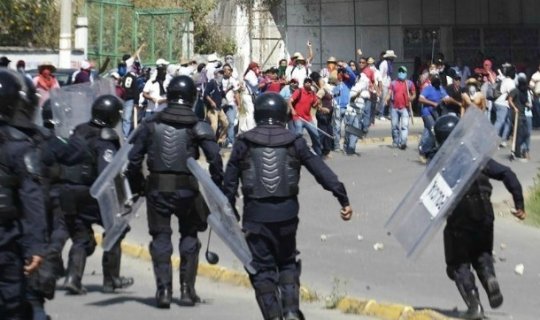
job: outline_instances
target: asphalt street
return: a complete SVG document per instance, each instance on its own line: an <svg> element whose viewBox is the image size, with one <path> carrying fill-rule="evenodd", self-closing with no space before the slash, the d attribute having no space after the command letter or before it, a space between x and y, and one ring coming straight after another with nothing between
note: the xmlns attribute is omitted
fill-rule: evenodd
<svg viewBox="0 0 540 320"><path fill-rule="evenodd" d="M130 258L123 258L122 273L128 275L136 277L135 284L131 287L113 294L101 294L102 275L101 262L102 249L98 249L88 261L85 275L83 280L88 293L82 296L74 296L68 295L62 290L56 291L56 299L46 304L47 313L55 320L69 319L70 320L119 319L142 320L153 319L157 320L166 319L198 320L203 319L242 320L249 320L260 319L258 308L251 289L219 283L200 277L197 282L197 290L204 302L194 307L182 307L178 305L179 294L177 285L170 309L155 309L154 304L154 295L155 289L151 263ZM373 319L368 317L363 317L341 314L331 310L325 309L321 302L303 304L303 311L308 319L316 319L320 320L331 319L343 320L362 319ZM176 270L176 280L178 274Z"/></svg>
<svg viewBox="0 0 540 320"><path fill-rule="evenodd" d="M322 297L350 295L362 299L375 299L382 302L401 303L415 307L433 309L450 316L456 316L466 308L453 283L446 277L441 230L418 260L409 260L396 240L386 233L384 225L406 192L425 168L419 161L415 143L411 142L408 149L404 151L391 148L389 144L358 144L359 156L348 157L340 153L333 153L328 165L335 171L347 188L355 214L350 222L343 222L339 217L339 204L330 193L321 188L307 170L302 171L300 199L300 223L297 242L303 266L301 284L314 290ZM496 206L495 247L496 269L505 299L502 308L490 311L484 291L480 294L489 319L539 319L540 309L537 294L540 290L540 258L537 247L540 242L540 230L517 221L508 214L512 206L511 197L500 182L492 181L494 188L492 199ZM154 284L149 263L125 259L122 274L136 277L136 285L125 294L106 296L96 292L101 280L100 276L91 275L92 270L99 274L98 257L90 258L93 267L87 268L86 284L90 284L93 289L86 297L65 297L61 292L49 308L57 319L73 319L65 313L84 320L87 309L93 319L105 312L109 318L142 318L148 316L155 318L173 316L171 311L157 311L152 307ZM200 279L197 287L202 296L212 302L192 309L179 309L183 318L213 319L212 310L219 319L258 319L257 307L251 291ZM533 184L539 167L540 132L534 131L531 149L532 160L526 163L508 161L509 149L501 149L494 155L494 159L513 168L526 189ZM147 246L150 240L146 226L145 210L141 210L126 238L131 243ZM217 237L212 237L211 249L220 255L220 265L243 272L241 265ZM323 315L320 306L302 303L302 309L309 314L308 319L338 319L341 315L336 311ZM389 121L377 124L370 135L382 137L389 134ZM524 275L517 275L514 271L517 264L524 264ZM410 133L421 132L420 121ZM207 232L199 236L206 247ZM172 243L177 251L177 234ZM73 303L67 301L82 301Z"/></svg>

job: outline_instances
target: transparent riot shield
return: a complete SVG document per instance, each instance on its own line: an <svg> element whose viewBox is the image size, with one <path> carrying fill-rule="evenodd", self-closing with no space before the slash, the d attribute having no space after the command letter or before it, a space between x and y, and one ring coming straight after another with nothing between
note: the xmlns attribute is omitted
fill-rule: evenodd
<svg viewBox="0 0 540 320"><path fill-rule="evenodd" d="M114 83L109 79L96 80L92 83L85 83L66 86L55 90L51 91L50 95L51 105L53 116L53 120L55 124L55 132L59 137L68 138L71 134L74 128L79 124L89 121L91 118L91 108L92 104L96 98L102 95L109 94L115 95Z"/></svg>
<svg viewBox="0 0 540 320"><path fill-rule="evenodd" d="M255 274L256 270L251 264L252 260L252 256L246 243L244 235L237 221L232 208L228 200L218 187L214 183L207 172L199 165L195 159L189 158L187 161L188 168L198 180L201 187L201 191L210 211L207 221L215 232L233 252L235 256L239 259L250 274Z"/></svg>
<svg viewBox="0 0 540 320"><path fill-rule="evenodd" d="M499 138L486 116L476 107L470 106L464 116L441 147L426 169L413 185L387 222L385 226L404 248L408 257L417 258L443 224L446 218L457 205L496 149L499 143Z"/></svg>
<svg viewBox="0 0 540 320"><path fill-rule="evenodd" d="M128 155L133 146L130 142L126 142L115 155L112 160L101 173L91 187L90 194L98 201L105 234L102 244L104 251L110 250L129 226L130 221L137 212L144 202L144 198L134 195L131 191L130 185L128 180L124 173L128 164ZM135 132L132 132L131 138Z"/></svg>

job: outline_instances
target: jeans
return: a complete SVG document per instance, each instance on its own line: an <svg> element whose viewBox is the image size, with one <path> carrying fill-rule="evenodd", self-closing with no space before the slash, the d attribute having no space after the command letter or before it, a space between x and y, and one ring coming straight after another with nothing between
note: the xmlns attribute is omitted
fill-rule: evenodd
<svg viewBox="0 0 540 320"><path fill-rule="evenodd" d="M377 114L382 117L385 115L385 109L386 105L385 102L387 97L389 93L389 87L383 85L380 99L377 110Z"/></svg>
<svg viewBox="0 0 540 320"><path fill-rule="evenodd" d="M493 103L493 108L495 108L496 118L494 126L496 131L499 136L503 137L502 133L504 124L505 124L508 115L508 111L509 109L507 106L496 103Z"/></svg>
<svg viewBox="0 0 540 320"><path fill-rule="evenodd" d="M313 121L309 123L299 119L294 121L295 126L296 130L296 134L303 135L303 131L304 127L307 130L312 142L312 147L314 152L318 155L322 155L322 149L318 131L316 126L317 125L313 124Z"/></svg>
<svg viewBox="0 0 540 320"><path fill-rule="evenodd" d="M525 157L522 151L527 151L528 153L528 150L523 150L521 147L526 141L530 139L530 132L527 127L527 124L526 117L519 117L517 123L517 134L516 141L515 156L519 158Z"/></svg>
<svg viewBox="0 0 540 320"><path fill-rule="evenodd" d="M234 144L235 138L235 121L237 116L238 110L237 112L237 107L233 105L229 105L224 107L224 110L226 114L228 121L227 134L226 143L229 144Z"/></svg>
<svg viewBox="0 0 540 320"><path fill-rule="evenodd" d="M364 99L364 104L363 113L361 119L361 126L363 131L366 136L370 128L371 123L372 103L371 99Z"/></svg>
<svg viewBox="0 0 540 320"><path fill-rule="evenodd" d="M355 151L357 140L358 142L358 137L355 135L347 133L345 133L344 145L344 149L346 154L353 154L357 151ZM355 112L351 112L353 113L346 113L345 115L345 119L346 125L351 126L356 128L360 128L360 119L359 115Z"/></svg>
<svg viewBox="0 0 540 320"><path fill-rule="evenodd" d="M435 121L432 115L422 116L424 124L424 130L422 134L419 146L419 150L420 154L424 156L430 153L435 147L435 140L432 132L435 122Z"/></svg>
<svg viewBox="0 0 540 320"><path fill-rule="evenodd" d="M133 115L134 101L135 100L131 99L129 100L125 100L124 103L122 117L122 131L125 138L127 138L129 135L131 131L133 123Z"/></svg>
<svg viewBox="0 0 540 320"><path fill-rule="evenodd" d="M502 128L502 133L501 137L503 141L507 141L512 133L513 133L514 128L514 121L515 113L512 109L508 109L505 121Z"/></svg>
<svg viewBox="0 0 540 320"><path fill-rule="evenodd" d="M533 113L532 124L533 128L540 128L540 97L536 97L533 101L533 105L532 112Z"/></svg>
<svg viewBox="0 0 540 320"><path fill-rule="evenodd" d="M393 107L391 109L391 119L392 133L393 145L398 146L406 146L407 144L408 131L409 121L409 113L407 108L397 109Z"/></svg>
<svg viewBox="0 0 540 320"><path fill-rule="evenodd" d="M525 117L526 119L526 129L525 138L523 142L520 146L521 150L522 153L527 152L525 153L529 153L530 149L530 137L532 132L533 122L533 118L531 117Z"/></svg>
<svg viewBox="0 0 540 320"><path fill-rule="evenodd" d="M334 109L333 121L334 141L334 150L338 150L340 149L340 145L341 129L344 118L345 113L347 108L343 108L337 107L335 108Z"/></svg>

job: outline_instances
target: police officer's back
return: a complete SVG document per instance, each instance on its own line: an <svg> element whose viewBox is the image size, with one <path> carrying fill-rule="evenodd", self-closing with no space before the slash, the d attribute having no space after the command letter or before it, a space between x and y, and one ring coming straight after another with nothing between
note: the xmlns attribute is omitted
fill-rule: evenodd
<svg viewBox="0 0 540 320"><path fill-rule="evenodd" d="M89 189L98 176L112 160L115 153L120 147L119 137L113 128L119 123L122 106L121 100L112 95L104 95L97 98L92 105L91 120L76 127L70 140L75 139L81 139L85 141L87 153L82 159L72 166L63 167L62 174L62 180L65 184L60 199L61 206L66 215L66 223L73 243L69 253L69 259L65 287L71 294L81 294L85 292L81 282L87 257L93 254L96 244L93 233L92 224L96 223L102 225L99 208L96 201L90 196ZM103 253L102 265L103 269L103 292L108 293L112 292L116 289L125 288L134 283L132 278L119 277L120 270L121 250L120 245L121 237L111 250Z"/></svg>
<svg viewBox="0 0 540 320"><path fill-rule="evenodd" d="M146 119L139 127L130 142L134 145L129 155L128 176L135 192L142 192L144 179L142 172L142 163L147 153L147 166L150 173L146 180L146 189L148 224L152 240L150 247L157 287L156 302L158 308L169 308L172 294L172 272L171 259L172 251L170 217L175 214L179 220L181 237L179 247L181 259L180 274L181 305L191 306L200 301L194 289L200 244L196 234L206 228L205 213L197 209L202 207L194 205L202 200L198 191L198 184L187 167L188 157L199 158L199 146L204 152L212 178L216 184L221 185L223 173L221 158L213 130L206 122L199 121L192 109L196 96L196 89L192 79L186 76L179 76L172 79L167 89L168 106L160 112Z"/></svg>
<svg viewBox="0 0 540 320"><path fill-rule="evenodd" d="M444 246L448 277L454 281L468 308L464 316L468 319L483 319L483 308L480 301L478 290L475 284L475 278L470 268L472 264L478 277L488 296L491 308L497 308L503 303L503 297L495 273L493 262L494 213L490 198L492 190L492 186L489 179L495 179L503 182L508 191L512 194L517 211L513 214L520 219L524 219L526 215L524 208L524 200L520 183L515 174L510 168L490 159L482 170L478 177L469 188L449 217L444 232ZM438 119L434 126L435 137L439 146L443 144L460 119L456 116L449 114Z"/></svg>
<svg viewBox="0 0 540 320"><path fill-rule="evenodd" d="M333 193L342 206L341 215L344 220L350 220L352 212L344 185L339 181L337 177L321 158L310 150L304 138L291 133L285 126L287 119L287 104L279 94L268 93L260 96L255 102L255 119L257 127L239 136L233 148L224 179L224 192L233 208L235 207L236 195L240 179L242 183L242 193L244 197L243 228L246 232L246 239L253 257L253 264L258 273L249 276L264 319L303 319L299 306L299 293L300 261L296 259L296 235L299 206L298 200L300 169L303 164L322 186Z"/></svg>
<svg viewBox="0 0 540 320"><path fill-rule="evenodd" d="M5 319L18 319L32 316L24 315L23 301L25 277L24 272L30 273L36 270L40 263L45 250L45 201L42 183L41 160L38 148L39 142L44 137L44 133L32 123L33 115L37 106L37 97L32 83L26 78L6 69L0 69L0 314ZM28 265L23 266L25 259Z"/></svg>

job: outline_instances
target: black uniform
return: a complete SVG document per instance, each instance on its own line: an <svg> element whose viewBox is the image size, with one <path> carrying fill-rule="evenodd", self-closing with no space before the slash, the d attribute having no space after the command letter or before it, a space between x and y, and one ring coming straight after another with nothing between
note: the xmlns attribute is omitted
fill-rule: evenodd
<svg viewBox="0 0 540 320"><path fill-rule="evenodd" d="M173 250L171 239L172 230L170 223L171 216L175 215L179 220L180 239L179 248L181 258L180 273L181 295L180 305L191 306L200 301L196 294L194 287L198 263L200 244L196 233L206 230L206 222L207 208L199 210L202 199L198 190L198 183L187 167L187 159L191 157L198 159L200 146L209 164L209 170L213 180L217 185L221 186L223 175L222 161L213 130L206 122L199 121L192 109L192 103L195 99L196 89L190 77L181 76L172 79L168 91L168 106L158 114L148 118L139 126L131 142L134 146L129 155L128 176L136 192L144 179L141 171L144 158L147 153L147 166L150 173L146 180L147 213L149 232L152 237L150 248L153 263L157 289L156 299L158 308L169 308L172 291L172 274L171 257ZM188 85L191 91L184 95L184 85ZM179 91L175 91L176 84L183 84ZM175 93L187 96L179 100Z"/></svg>
<svg viewBox="0 0 540 320"><path fill-rule="evenodd" d="M295 259L299 253L296 247L296 234L298 223L299 204L297 196L301 165L305 166L325 189L331 191L343 207L348 206L349 202L344 186L321 158L312 152L303 138L293 134L280 124L262 124L240 136L234 146L226 169L224 181L224 192L234 208L240 178L242 182L242 192L244 196L243 225L248 245L253 256L253 264L258 273L250 276L260 308L265 319L281 319L281 315L293 315L301 318L299 307L299 280L301 271L300 262ZM280 302L278 290L281 296Z"/></svg>
<svg viewBox="0 0 540 320"><path fill-rule="evenodd" d="M477 295L477 290L473 274L470 268L471 264L476 272L480 281L488 293L494 290L489 288L488 281L495 282L495 273L492 254L493 248L493 234L494 213L490 199L492 187L488 179L495 179L503 182L508 191L512 194L516 209L524 209L524 200L520 183L513 171L508 167L500 164L494 160L490 160L483 170L480 176L473 184L448 219L444 232L444 245L448 276L455 281L461 293L473 292ZM490 304L498 306L502 303L502 294L495 292L490 299ZM501 301L497 303L492 303L496 299ZM500 291L497 286L496 291Z"/></svg>
<svg viewBox="0 0 540 320"><path fill-rule="evenodd" d="M492 257L493 243L494 213L490 199L492 187L488 179L495 179L503 182L508 191L512 194L516 210L524 210L524 201L521 184L514 173L510 168L490 159L478 177L460 200L457 206L447 220L447 224L444 230L444 246L448 277L454 281L468 308L465 317L469 319L483 319L483 311L471 266L475 269L480 281L487 293L491 308L497 308L502 304L503 298L496 277ZM435 137L439 146L443 143L456 125L459 119L453 115L445 115L438 119L434 127Z"/></svg>
<svg viewBox="0 0 540 320"><path fill-rule="evenodd" d="M0 124L0 252L0 314L7 319L22 319L24 309L23 305L25 284L26 279L23 273L23 268L26 259L36 256L44 257L45 253L45 196L42 184L41 160L34 139L26 133L35 134L33 130L22 131L12 126Z"/></svg>
<svg viewBox="0 0 540 320"><path fill-rule="evenodd" d="M104 95L95 100L92 107L92 121L77 126L70 140L81 139L85 141L87 154L73 166L63 166L61 179L65 183L61 190L59 199L61 208L65 215L66 223L72 243L69 253L69 260L65 286L72 294L80 294L84 292L81 283L87 256L93 255L96 245L92 224L103 225L97 201L90 196L90 187L109 163L120 146L119 138L116 132L112 129L119 121L122 104L117 97L109 95ZM120 277L121 250L120 243L124 236L122 236L110 251L104 252L102 260L103 274L103 292L109 293L119 288L124 288L133 284L133 279Z"/></svg>

